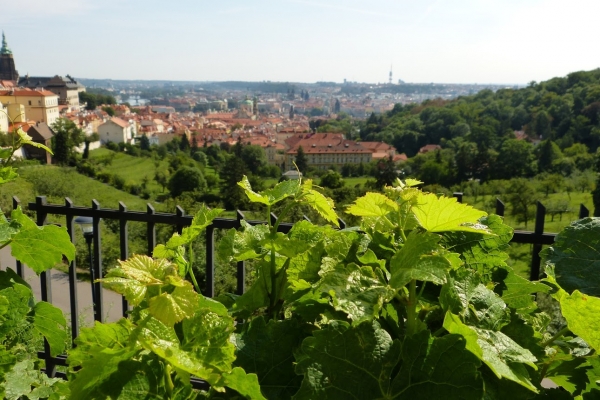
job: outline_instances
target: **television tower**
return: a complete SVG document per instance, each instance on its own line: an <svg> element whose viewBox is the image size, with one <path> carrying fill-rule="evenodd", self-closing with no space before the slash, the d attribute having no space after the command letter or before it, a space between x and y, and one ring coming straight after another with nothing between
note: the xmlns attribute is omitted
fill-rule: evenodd
<svg viewBox="0 0 600 400"><path fill-rule="evenodd" d="M389 83L391 86L392 82L392 66L391 64L389 75Z"/></svg>

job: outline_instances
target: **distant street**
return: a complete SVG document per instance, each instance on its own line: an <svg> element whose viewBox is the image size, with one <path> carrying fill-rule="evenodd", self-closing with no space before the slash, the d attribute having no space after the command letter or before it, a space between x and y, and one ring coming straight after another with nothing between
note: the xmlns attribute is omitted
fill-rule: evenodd
<svg viewBox="0 0 600 400"><path fill-rule="evenodd" d="M51 303L61 309L69 322L71 317L68 275L52 268L51 273L52 300ZM93 315L91 293L91 286L90 282L82 281L77 281L78 315L80 326L85 326L89 327L93 325ZM116 321L122 317L122 296L109 290L103 289L103 295L104 317L106 322ZM41 287L40 280L32 270L25 268L25 280L31 285L34 295L37 300L41 300ZM10 253L10 248L8 247L0 250L0 269L5 271L7 267L16 271L16 262Z"/></svg>

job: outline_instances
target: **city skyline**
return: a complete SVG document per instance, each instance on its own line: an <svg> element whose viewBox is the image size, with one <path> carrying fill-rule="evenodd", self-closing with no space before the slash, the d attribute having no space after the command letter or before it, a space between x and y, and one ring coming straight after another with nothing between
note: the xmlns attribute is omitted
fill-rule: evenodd
<svg viewBox="0 0 600 400"><path fill-rule="evenodd" d="M533 80L540 81L577 71L597 68L600 64L600 55L589 50L594 48L594 16L600 5L588 0L574 0L567 9L557 0L502 1L498 0L449 2L442 0L433 0L412 4L406 1L375 0L371 2L298 0L275 1L259 0L249 5L242 1L206 2L179 1L169 4L153 0L121 2L107 0L99 4L90 0L24 0L20 2L3 5L0 27L5 33L21 76L69 75L87 79L205 81L272 81L313 82L317 81L387 83L391 64L394 84L400 79L407 82L523 84Z"/></svg>

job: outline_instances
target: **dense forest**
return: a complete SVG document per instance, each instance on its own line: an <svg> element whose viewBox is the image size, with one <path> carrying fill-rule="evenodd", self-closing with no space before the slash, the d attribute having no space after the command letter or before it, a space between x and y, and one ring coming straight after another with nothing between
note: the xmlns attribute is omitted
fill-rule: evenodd
<svg viewBox="0 0 600 400"><path fill-rule="evenodd" d="M541 83L532 82L525 88L520 89L484 90L476 94L447 101L439 99L425 101L420 104L397 105L389 112L380 116L372 115L360 130L360 139L365 140L380 140L392 144L401 152L412 158L405 166L405 173L427 182L449 186L471 179L487 180L534 176L540 173L553 173L568 176L576 172L597 168L599 158L597 152L600 145L600 69L590 71L572 73L565 77L552 79ZM442 149L424 154L418 154L420 148L427 144L439 144ZM524 132L524 137L516 138L520 131Z"/></svg>

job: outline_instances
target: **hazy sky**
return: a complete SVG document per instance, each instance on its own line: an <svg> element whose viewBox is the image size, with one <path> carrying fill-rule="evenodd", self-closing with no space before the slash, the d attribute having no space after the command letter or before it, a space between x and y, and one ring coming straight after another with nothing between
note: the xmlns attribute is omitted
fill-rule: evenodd
<svg viewBox="0 0 600 400"><path fill-rule="evenodd" d="M209 80L336 81L386 82L392 63L394 81L465 83L524 83L543 80L578 70L589 70L600 66L598 35L600 0L233 0L0 0L0 28L5 31L20 74L41 75L70 74L76 77L124 79Z"/></svg>

